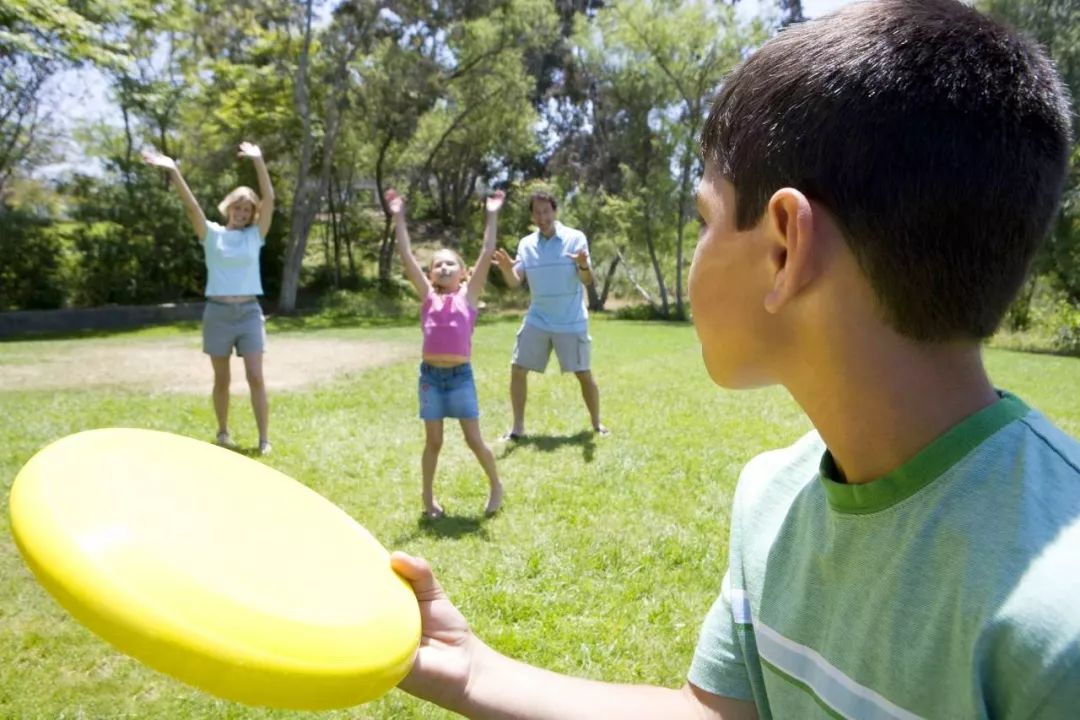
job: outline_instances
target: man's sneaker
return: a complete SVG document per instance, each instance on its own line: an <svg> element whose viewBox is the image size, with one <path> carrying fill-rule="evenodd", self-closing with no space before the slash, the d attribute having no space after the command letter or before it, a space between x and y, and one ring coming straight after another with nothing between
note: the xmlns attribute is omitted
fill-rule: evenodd
<svg viewBox="0 0 1080 720"><path fill-rule="evenodd" d="M272 451L272 444L268 441L260 441L258 449L260 455L265 456L270 455Z"/></svg>
<svg viewBox="0 0 1080 720"><path fill-rule="evenodd" d="M215 443L220 446L231 449L236 447L234 442L232 440L230 434L226 431L220 431L216 437Z"/></svg>

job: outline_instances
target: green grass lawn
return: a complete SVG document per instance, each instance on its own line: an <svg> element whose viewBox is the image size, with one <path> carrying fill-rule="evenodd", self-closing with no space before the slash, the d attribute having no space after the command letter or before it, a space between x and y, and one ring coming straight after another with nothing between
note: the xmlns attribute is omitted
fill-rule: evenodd
<svg viewBox="0 0 1080 720"><path fill-rule="evenodd" d="M271 397L274 455L266 462L312 487L345 509L388 547L426 556L478 634L500 651L551 669L604 680L678 685L683 682L702 617L716 596L725 564L730 500L740 467L757 452L790 443L809 429L809 422L782 389L734 393L715 388L704 371L691 327L598 319L593 322L594 364L611 437L593 438L574 378L553 373L531 379L527 419L532 441L495 450L508 489L503 511L491 520L482 519L487 483L456 428L449 426L435 489L451 517L430 526L419 522L421 423L416 417L415 362L411 358L302 391L280 392ZM123 657L69 618L33 580L10 538L7 492L20 466L44 444L74 431L103 426L147 427L210 439L215 426L207 394L175 395L117 389L80 389L77 377L69 390L0 392L0 480L4 507L0 522L0 718L285 718L311 715L253 709L216 700ZM1080 359L991 350L986 357L995 383L1016 392L1074 436L1080 435ZM508 360L518 322L508 319L482 323L476 332L474 356L485 436L492 439L509 427ZM419 331L409 327L302 327L304 323L280 322L270 333L336 339L414 341L419 353ZM376 702L321 718L436 718L450 715L395 691ZM53 353L79 353L78 340L0 343L0 370ZM107 337L119 346L177 334L191 336L194 350L176 363L201 363L193 325ZM234 397L233 435L251 444L255 433L246 398Z"/></svg>

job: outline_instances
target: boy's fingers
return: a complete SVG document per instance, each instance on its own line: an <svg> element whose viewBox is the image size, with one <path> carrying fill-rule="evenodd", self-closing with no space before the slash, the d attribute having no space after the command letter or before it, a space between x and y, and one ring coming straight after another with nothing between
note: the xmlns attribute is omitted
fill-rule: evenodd
<svg viewBox="0 0 1080 720"><path fill-rule="evenodd" d="M434 576L430 565L424 560L396 550L391 555L391 568L410 583L418 599L422 601L431 601L445 596L443 589Z"/></svg>

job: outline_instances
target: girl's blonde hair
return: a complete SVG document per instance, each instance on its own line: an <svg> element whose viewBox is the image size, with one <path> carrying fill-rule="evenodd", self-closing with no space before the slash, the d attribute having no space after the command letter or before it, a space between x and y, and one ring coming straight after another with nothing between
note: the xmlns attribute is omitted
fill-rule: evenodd
<svg viewBox="0 0 1080 720"><path fill-rule="evenodd" d="M233 190L218 204L217 208L220 214L228 221L228 210L230 206L239 201L249 201L254 207L254 211L252 217L251 224L256 224L258 220L261 200L256 192L251 188L247 186L239 186Z"/></svg>
<svg viewBox="0 0 1080 720"><path fill-rule="evenodd" d="M434 260L436 255L442 252L450 253L456 260L461 270L461 285L467 284L471 274L471 268L466 265L461 255L457 251L447 247L441 247L434 251L429 258L427 268L427 273L429 277L434 268Z"/></svg>

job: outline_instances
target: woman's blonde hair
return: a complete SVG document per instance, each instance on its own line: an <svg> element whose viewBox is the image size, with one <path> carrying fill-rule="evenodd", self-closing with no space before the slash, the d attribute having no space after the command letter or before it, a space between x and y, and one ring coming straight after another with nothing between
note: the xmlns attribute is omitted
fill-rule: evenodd
<svg viewBox="0 0 1080 720"><path fill-rule="evenodd" d="M217 208L222 216L228 221L228 211L229 207L239 201L249 201L254 207L254 211L252 217L251 224L256 224L258 220L261 200L256 192L251 188L247 186L239 186L233 190L218 204Z"/></svg>

